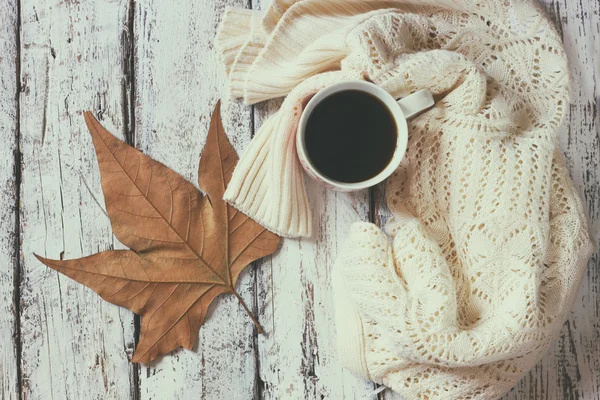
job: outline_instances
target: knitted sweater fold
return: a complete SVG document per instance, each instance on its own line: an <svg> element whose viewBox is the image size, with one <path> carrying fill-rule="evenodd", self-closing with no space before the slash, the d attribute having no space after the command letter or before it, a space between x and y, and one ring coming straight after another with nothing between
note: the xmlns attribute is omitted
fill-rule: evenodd
<svg viewBox="0 0 600 400"><path fill-rule="evenodd" d="M355 374L390 387L407 399L496 399L508 390L539 360L558 333L573 302L592 249L582 204L568 173L555 136L569 106L569 84L567 62L559 36L532 0L487 1L459 0L426 1L277 0L263 13L228 8L215 41L228 74L230 94L250 104L287 95L279 111L266 121L240 159L224 198L272 231L284 236L310 236L312 218L301 167L295 152L295 132L304 106L311 95L334 82L369 79L398 98L427 87L439 99L434 108L409 122L408 152L400 167L386 183L387 202L393 216L386 226L386 234L373 224L354 224L332 272L340 362Z"/></svg>

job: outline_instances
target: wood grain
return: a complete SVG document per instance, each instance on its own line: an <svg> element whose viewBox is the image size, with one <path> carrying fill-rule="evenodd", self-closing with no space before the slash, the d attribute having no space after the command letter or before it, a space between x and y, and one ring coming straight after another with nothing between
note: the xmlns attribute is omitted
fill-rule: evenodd
<svg viewBox="0 0 600 400"><path fill-rule="evenodd" d="M198 160L206 139L211 113L215 104L225 91L225 73L213 48L213 39L219 22L226 5L244 7L242 1L210 0L192 2L181 0L167 2L156 0L145 0L136 2L134 15L135 49L135 122L137 147L155 159L164 163L192 182L197 182ZM142 369L139 382L142 399L164 398L243 399L251 398L256 386L255 337L253 324L233 296L222 296L214 302L199 335L199 343L194 351L180 350L152 365ZM251 136L250 108L233 101L225 101L222 106L225 129L236 150L240 151L248 144ZM250 266L241 276L237 286L238 291L248 305L253 304L253 275Z"/></svg>
<svg viewBox="0 0 600 400"><path fill-rule="evenodd" d="M336 334L330 272L337 250L341 245L352 222L368 219L368 195L366 191L353 194L345 194L329 191L315 182L307 181L313 216L314 237L301 240L284 239L280 251L267 260L259 262L257 270L257 302L259 310L259 320L267 333L258 337L259 393L261 399L355 399L376 398L368 394L374 390L374 385L357 378L340 366L337 360L335 339ZM266 118L278 108L278 101L272 101L268 104L255 106L255 126L260 127Z"/></svg>
<svg viewBox="0 0 600 400"><path fill-rule="evenodd" d="M329 191L314 181L306 179L313 216L313 238L300 240L284 239L281 250L268 260L259 262L257 270L257 302L259 309L259 319L267 333L258 337L259 393L261 399L367 399L377 397L368 395L376 388L373 384L353 376L338 363L336 352L336 332L331 281L331 267L352 222L369 219L369 194L367 190L351 194ZM255 106L254 125L258 130L265 120L279 108L280 100L273 101ZM253 9L265 9L269 2L252 3Z"/></svg>
<svg viewBox="0 0 600 400"><path fill-rule="evenodd" d="M127 397L133 391L134 369L127 359L133 349L133 314L107 303L89 289L47 268L34 258L33 252L52 258L76 258L112 248L122 248L113 237L108 220L104 212L98 170L91 139L84 123L82 112L90 108L112 132L123 133L123 110L128 108L122 92L124 79L124 54L122 44L128 13L128 1L102 2L61 2L41 0L21 0L21 44L20 145L23 152L20 219L21 223L22 261L20 310L22 398L90 399Z"/></svg>
<svg viewBox="0 0 600 400"><path fill-rule="evenodd" d="M18 267L18 235L17 220L18 200L17 195L19 174L15 173L18 169L14 167L20 161L17 148L18 134L17 74L18 70L18 13L16 0L0 0L0 140L2 144L0 148L0 267L0 327L0 399L17 399L19 381L18 358L19 353L18 338Z"/></svg>
<svg viewBox="0 0 600 400"><path fill-rule="evenodd" d="M198 157L206 139L210 113L217 99L224 95L225 77L212 46L215 31L226 5L264 9L267 4L258 0L204 0L200 1L118 0L108 1L0 0L0 134L4 142L0 150L0 266L0 299L0 398L237 399L367 399L374 386L339 368L336 357L330 267L351 222L361 219L383 224L388 216L381 188L352 195L327 192L311 182L309 188L318 236L308 240L284 240L280 252L241 275L239 293L254 310L268 333L259 336L234 298L219 298L201 333L196 352L181 350L151 366L139 368L127 362L135 343L134 315L102 301L96 294L41 265L31 254L35 251L49 257L74 258L112 248L124 248L113 238L104 210L96 162L81 112L90 108L107 128L196 183ZM595 0L541 0L563 36L573 79L573 103L559 137L574 179L588 207L592 234L600 248L600 135L598 78L600 74L600 4ZM553 348L503 400L548 399L600 399L600 258L596 251L585 276L576 305ZM236 149L242 153L256 129L278 108L278 100L251 108L228 99L223 104L225 127ZM399 400L388 391L379 395L380 399Z"/></svg>

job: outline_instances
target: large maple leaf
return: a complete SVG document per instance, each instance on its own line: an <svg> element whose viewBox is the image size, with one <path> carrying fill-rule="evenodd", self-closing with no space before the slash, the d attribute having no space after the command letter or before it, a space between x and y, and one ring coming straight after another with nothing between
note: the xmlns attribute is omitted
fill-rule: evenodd
<svg viewBox="0 0 600 400"><path fill-rule="evenodd" d="M107 211L114 233L119 240L132 250L107 251L79 259L69 260L52 260L37 256L46 265L91 288L107 301L126 308L141 316L141 336L132 361L146 363L181 346L191 349L194 345L210 304L218 295L225 293L234 294L251 317L260 333L262 329L234 288L241 271L250 263L275 251L280 238L222 200L223 195L238 159L237 154L228 141L221 122L219 102L213 114L207 141L201 156L198 178L200 188L205 192L206 197L180 175L116 138L101 126L89 111L84 115L96 150Z"/></svg>

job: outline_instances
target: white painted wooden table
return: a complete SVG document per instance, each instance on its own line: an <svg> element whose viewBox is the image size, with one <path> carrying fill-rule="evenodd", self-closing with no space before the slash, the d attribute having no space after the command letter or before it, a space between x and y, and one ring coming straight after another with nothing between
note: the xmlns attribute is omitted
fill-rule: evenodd
<svg viewBox="0 0 600 400"><path fill-rule="evenodd" d="M256 335L252 324L233 297L220 297L201 331L196 351L179 350L148 367L128 363L139 331L139 321L128 311L102 301L94 292L41 265L33 256L34 251L51 258L74 258L121 246L113 236L105 213L93 147L83 122L82 111L90 108L109 130L195 182L199 155L205 140L211 109L224 91L225 77L213 49L213 37L226 5L259 9L266 4L239 0L0 0L0 297L0 399L370 399L375 385L353 377L336 364L330 266L350 223L360 219L382 223L387 214L380 189L351 195L334 193L310 184L318 237L312 240L285 240L279 252L247 269L238 287L266 330L266 335ZM544 0L543 5L562 33L573 73L573 103L560 135L574 179L587 205L596 242L600 228L600 103L600 3L596 0ZM596 252L587 270L576 305L553 348L504 399L600 399L600 260ZM244 151L257 127L279 106L277 101L250 107L225 99L224 114L227 129L237 151ZM386 391L378 398L389 400L398 398Z"/></svg>

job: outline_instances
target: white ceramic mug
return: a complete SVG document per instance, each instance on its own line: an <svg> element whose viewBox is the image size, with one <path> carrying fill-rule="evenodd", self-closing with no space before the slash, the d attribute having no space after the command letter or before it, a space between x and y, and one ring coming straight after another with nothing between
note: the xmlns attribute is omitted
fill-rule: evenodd
<svg viewBox="0 0 600 400"><path fill-rule="evenodd" d="M364 81L349 81L331 85L320 91L310 99L303 111L300 120L296 137L296 148L299 159L304 169L310 177L336 190L343 191L352 191L359 190L373 186L381 182L391 175L399 165L405 154L408 140L407 119L411 118L433 106L434 102L431 92L425 88L401 99L397 100L385 90L372 83ZM380 173L365 181L350 183L336 181L322 174L311 161L307 153L305 138L306 125L311 113L322 100L335 93L348 90L356 90L368 93L376 97L385 104L394 118L397 129L397 141L395 151L389 163Z"/></svg>

